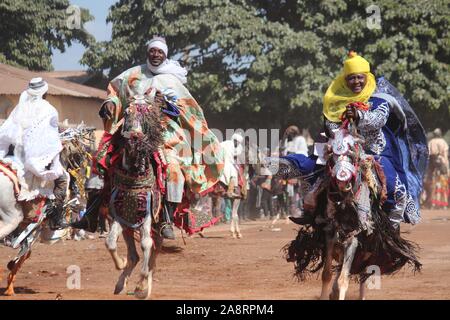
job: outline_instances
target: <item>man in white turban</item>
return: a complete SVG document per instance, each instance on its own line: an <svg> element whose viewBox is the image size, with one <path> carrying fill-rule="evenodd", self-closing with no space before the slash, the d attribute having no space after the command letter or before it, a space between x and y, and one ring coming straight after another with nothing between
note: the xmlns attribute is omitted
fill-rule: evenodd
<svg viewBox="0 0 450 320"><path fill-rule="evenodd" d="M187 70L181 67L179 63L168 58L168 49L165 39L160 37L155 37L147 43L147 63L130 68L119 75L110 82L108 88L108 97L103 104L99 113L104 123L105 134L102 141L110 140L127 107L134 96L149 94L153 89L157 89L162 95L165 102L161 110L164 117L162 122L164 131L162 151L167 164L166 190L163 220L172 220L177 208L180 209L185 198L191 204L196 195L204 194L210 191L218 181L223 169L223 154L218 139L208 127L202 109L185 86L187 79ZM113 165L106 160L112 159L117 149L108 154L104 152L98 152L95 169L106 178ZM160 228L160 234L167 239L174 239L174 233L170 221L162 221ZM183 228L190 234L203 227L184 225ZM108 183L105 179L104 207L107 203L106 199L110 193ZM71 224L76 228L87 228L87 222L81 221L77 224ZM202 221L199 219L181 219L181 221ZM107 151L107 143L101 143L104 147Z"/></svg>
<svg viewBox="0 0 450 320"><path fill-rule="evenodd" d="M55 201L49 201L48 207L51 211L50 215L51 219L50 224L53 229L64 227L62 212L66 193L67 179L59 157L62 147L58 129L58 111L45 99L48 88L48 84L41 77L31 79L27 89L21 93L18 105L14 108L9 117L0 128L0 158L2 162L9 164L16 170L21 187L18 197L18 201L29 201L39 197L44 197L50 200L55 199Z"/></svg>

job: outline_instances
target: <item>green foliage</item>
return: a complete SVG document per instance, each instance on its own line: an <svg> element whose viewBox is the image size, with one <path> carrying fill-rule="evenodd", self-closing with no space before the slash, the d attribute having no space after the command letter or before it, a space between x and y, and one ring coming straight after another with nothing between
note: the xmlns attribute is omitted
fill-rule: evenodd
<svg viewBox="0 0 450 320"><path fill-rule="evenodd" d="M375 2L367 0L278 0L122 0L112 6L108 19L113 25L112 41L93 44L85 54L82 61L96 72L110 69L110 78L131 66L145 61L145 45L152 35L164 35L168 41L170 55L180 57L190 70L188 87L208 113L221 112L222 117L232 121L233 126L279 128L293 123L316 130L320 127L323 95L330 82L339 71L348 51L354 49L370 61L376 76L384 75L403 93L426 125L449 128L449 52L450 48L449 27L449 0L424 1L410 0L381 0L374 3L380 7L381 29L369 29L367 22L372 13L365 10Z"/></svg>
<svg viewBox="0 0 450 320"><path fill-rule="evenodd" d="M88 34L83 28L75 28L71 29L67 27L67 20L71 16L71 12L65 12L70 4L69 0L0 0L0 61L15 65L19 65L34 70L52 70L51 60L52 50L57 49L64 53L66 45L70 46L73 41L78 41L86 46L94 41L93 37ZM86 9L81 9L81 25L93 18Z"/></svg>

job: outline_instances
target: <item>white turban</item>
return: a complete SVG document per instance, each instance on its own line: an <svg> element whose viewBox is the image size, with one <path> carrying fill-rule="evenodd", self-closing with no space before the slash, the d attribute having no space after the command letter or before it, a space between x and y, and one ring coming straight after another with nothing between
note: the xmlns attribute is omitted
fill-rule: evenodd
<svg viewBox="0 0 450 320"><path fill-rule="evenodd" d="M240 144L242 144L244 140L243 136L239 133L234 133L231 138L231 140L235 140Z"/></svg>
<svg viewBox="0 0 450 320"><path fill-rule="evenodd" d="M43 96L48 90L48 83L41 78L42 77L38 77L30 80L27 91L28 95L39 98Z"/></svg>
<svg viewBox="0 0 450 320"><path fill-rule="evenodd" d="M164 38L160 37L155 37L147 43L147 51L148 51L152 48L156 48L160 49L164 52L166 57L168 56L168 47Z"/></svg>

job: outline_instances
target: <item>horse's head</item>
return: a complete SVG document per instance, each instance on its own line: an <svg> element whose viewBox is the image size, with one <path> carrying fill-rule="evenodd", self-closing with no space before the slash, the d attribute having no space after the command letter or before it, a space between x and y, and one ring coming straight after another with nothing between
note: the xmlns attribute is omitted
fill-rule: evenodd
<svg viewBox="0 0 450 320"><path fill-rule="evenodd" d="M345 128L340 128L339 130L335 131L332 139L330 139L328 147L329 156L328 165L331 174L331 178L335 185L342 194L347 194L353 189L358 168L358 164L360 157L359 153L361 149L358 138L356 138Z"/></svg>
<svg viewBox="0 0 450 320"><path fill-rule="evenodd" d="M124 121L121 133L125 141L125 163L128 168L136 173L145 172L149 168L151 156L158 148L162 143L162 128L160 116L160 109L158 104L160 100L160 93L156 92L155 94L151 95L134 96L125 110L124 115Z"/></svg>

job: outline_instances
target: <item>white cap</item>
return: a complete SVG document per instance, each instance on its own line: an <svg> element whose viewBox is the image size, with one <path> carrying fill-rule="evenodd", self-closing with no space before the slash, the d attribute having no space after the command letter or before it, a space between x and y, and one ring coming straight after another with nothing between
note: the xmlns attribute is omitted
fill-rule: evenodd
<svg viewBox="0 0 450 320"><path fill-rule="evenodd" d="M40 97L44 95L48 90L48 83L41 78L42 77L38 77L30 80L27 91L28 94L32 96L36 96Z"/></svg>
<svg viewBox="0 0 450 320"><path fill-rule="evenodd" d="M161 49L165 54L167 58L168 52L168 48L166 42L166 40L162 37L157 37L155 36L154 38L147 43L147 51L148 51L152 48L156 48Z"/></svg>

